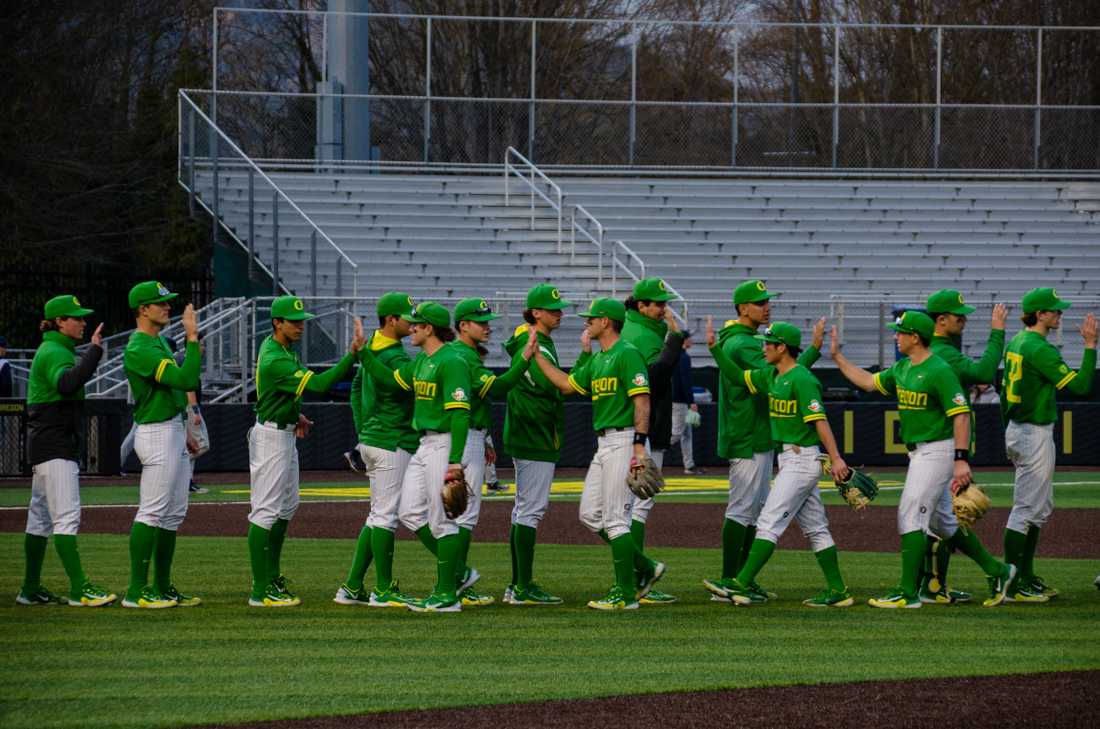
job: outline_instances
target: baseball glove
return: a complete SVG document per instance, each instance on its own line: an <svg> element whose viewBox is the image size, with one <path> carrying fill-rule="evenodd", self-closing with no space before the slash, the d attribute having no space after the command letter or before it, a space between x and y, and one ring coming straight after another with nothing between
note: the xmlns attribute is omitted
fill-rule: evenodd
<svg viewBox="0 0 1100 729"><path fill-rule="evenodd" d="M688 426L695 427L699 427L701 424L701 415L699 412L692 410L688 410L685 414L685 422Z"/></svg>
<svg viewBox="0 0 1100 729"><path fill-rule="evenodd" d="M651 498L664 489L665 485L663 476L651 457L646 456L639 462L636 457L632 459L626 482L631 491L640 498Z"/></svg>
<svg viewBox="0 0 1100 729"><path fill-rule="evenodd" d="M196 451L191 454L192 459L196 459L208 452L211 448L210 439L205 419L201 417L200 412L197 407L189 405L185 418L187 432L196 443L198 447ZM199 424L194 424L195 416L199 416Z"/></svg>
<svg viewBox="0 0 1100 729"><path fill-rule="evenodd" d="M983 490L972 482L968 487L960 489L952 495L953 509L960 525L966 528L970 528L985 515L991 504L990 500Z"/></svg>
<svg viewBox="0 0 1100 729"><path fill-rule="evenodd" d="M877 482L864 472L851 466L846 480L834 482L841 496L854 510L859 510L865 507L877 496L879 489Z"/></svg>
<svg viewBox="0 0 1100 729"><path fill-rule="evenodd" d="M445 478L441 496L446 516L450 519L455 519L464 513L468 507L469 495L468 485L464 478L464 474L462 470L448 473Z"/></svg>

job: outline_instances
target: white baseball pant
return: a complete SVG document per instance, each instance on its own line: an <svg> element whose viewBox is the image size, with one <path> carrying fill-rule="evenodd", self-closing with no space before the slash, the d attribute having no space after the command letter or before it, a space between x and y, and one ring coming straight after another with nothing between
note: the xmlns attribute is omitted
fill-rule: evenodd
<svg viewBox="0 0 1100 729"><path fill-rule="evenodd" d="M273 423L257 423L248 432L251 510L248 518L250 522L269 531L278 519L290 521L296 512L299 504L299 463L294 424L280 427Z"/></svg>
<svg viewBox="0 0 1100 729"><path fill-rule="evenodd" d="M1015 467L1013 506L1007 521L1006 528L1026 534L1031 524L1042 529L1053 511L1053 477L1055 469L1056 454L1053 433L1053 424L1041 425L1009 421L1005 432L1006 454Z"/></svg>
<svg viewBox="0 0 1100 729"><path fill-rule="evenodd" d="M954 469L954 442L952 438L939 441L920 443L909 454L909 464L903 489L899 502L897 520L899 535L921 530L945 539L951 537L959 526L953 516L949 522L944 518L941 505L944 493L944 484L952 480Z"/></svg>
<svg viewBox="0 0 1100 729"><path fill-rule="evenodd" d="M467 510L455 520L459 527L474 530L479 520L482 492L482 485L484 481L486 465L485 460L485 430L469 428L462 460L464 467L464 476L469 487L470 492Z"/></svg>
<svg viewBox="0 0 1100 729"><path fill-rule="evenodd" d="M176 417L166 421L138 425L135 434L134 449L142 464L139 492L139 508L134 520L150 526L176 531L182 523L187 511L192 463L186 449L186 436L182 418Z"/></svg>
<svg viewBox="0 0 1100 729"><path fill-rule="evenodd" d="M767 499L772 473L773 451L752 454L752 458L735 458L729 460L729 491L725 518L736 522L744 526L752 526L757 524L758 517Z"/></svg>
<svg viewBox="0 0 1100 729"><path fill-rule="evenodd" d="M511 523L536 529L546 514L555 470L555 463L535 460L514 459L516 490L514 506L511 517Z"/></svg>
<svg viewBox="0 0 1100 729"><path fill-rule="evenodd" d="M680 444L682 460L685 471L689 471L695 468L693 453L693 428L686 421L686 415L691 406L687 403L673 402L672 407L672 424L671 445Z"/></svg>
<svg viewBox="0 0 1100 729"><path fill-rule="evenodd" d="M442 490L448 464L452 434L427 431L421 438L419 448L413 456L405 472L399 509L399 519L404 526L413 532L427 525L436 539L459 533L457 523L446 516L442 500Z"/></svg>
<svg viewBox="0 0 1100 729"><path fill-rule="evenodd" d="M818 552L835 544L828 527L828 521L818 486L821 475L820 450L817 446L795 446L787 444L778 456L779 469L758 520L756 537L776 544L793 519L797 520L802 531L809 541L813 552Z"/></svg>
<svg viewBox="0 0 1100 729"><path fill-rule="evenodd" d="M580 503L580 521L593 532L605 530L609 538L613 539L630 533L631 509L634 497L626 483L633 451L634 428L610 432L598 438L598 447L585 477Z"/></svg>
<svg viewBox="0 0 1100 729"><path fill-rule="evenodd" d="M399 522L399 509L404 475L413 455L400 448L391 451L363 444L358 444L357 450L364 464L365 472L370 481L371 498L369 515L366 520L366 525L372 528L381 528L396 532Z"/></svg>
<svg viewBox="0 0 1100 729"><path fill-rule="evenodd" d="M635 498L631 511L630 518L644 524L647 522L648 516L654 505L654 499L650 497L648 498ZM646 446L647 451L659 470L663 468L663 464L664 450L651 450L648 443Z"/></svg>
<svg viewBox="0 0 1100 729"><path fill-rule="evenodd" d="M31 499L28 507L26 533L47 538L52 534L74 535L78 533L80 520L79 469L77 462L58 458L34 465L33 470Z"/></svg>

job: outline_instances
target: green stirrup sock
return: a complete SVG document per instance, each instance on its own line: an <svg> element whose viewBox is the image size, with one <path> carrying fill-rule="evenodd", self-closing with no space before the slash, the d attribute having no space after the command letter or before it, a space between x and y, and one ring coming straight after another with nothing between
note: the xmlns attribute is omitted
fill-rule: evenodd
<svg viewBox="0 0 1100 729"><path fill-rule="evenodd" d="M395 547L395 536L394 532L381 527L371 529L371 543L376 573L376 584L378 591L389 590L392 586L394 581L392 572Z"/></svg>
<svg viewBox="0 0 1100 729"><path fill-rule="evenodd" d="M600 539L609 545L611 544L611 540L605 529L600 529L597 533Z"/></svg>
<svg viewBox="0 0 1100 729"><path fill-rule="evenodd" d="M940 540L934 537L928 537L925 552L918 577L918 584L923 585L926 579L931 580L937 568L937 564L936 557L939 553L939 549L945 545L940 544Z"/></svg>
<svg viewBox="0 0 1100 729"><path fill-rule="evenodd" d="M284 519L277 519L270 530L269 548L268 555L269 559L268 568L268 572L271 579L275 579L282 574L281 567L281 554L283 546L287 533L289 521Z"/></svg>
<svg viewBox="0 0 1100 729"><path fill-rule="evenodd" d="M415 534L421 542L433 555L438 556L438 543L436 539L432 534L429 526L426 525L416 530Z"/></svg>
<svg viewBox="0 0 1100 729"><path fill-rule="evenodd" d="M251 597L262 601L271 578L267 571L269 560L268 553L269 547L270 531L250 522L247 538L252 577Z"/></svg>
<svg viewBox="0 0 1100 729"><path fill-rule="evenodd" d="M1006 528L1004 532L1004 562L1015 565L1018 569L1018 577L1022 576L1023 560L1026 547L1027 535L1023 533L1010 529Z"/></svg>
<svg viewBox="0 0 1100 729"><path fill-rule="evenodd" d="M24 539L24 548L26 560L24 581L22 587L25 594L30 594L40 587L41 574L49 537L34 535L27 533Z"/></svg>
<svg viewBox="0 0 1100 729"><path fill-rule="evenodd" d="M1003 565L984 548L974 531L960 527L949 541L952 547L956 547L964 554L974 560L987 576L998 576L1002 573ZM940 545L942 549L947 542Z"/></svg>
<svg viewBox="0 0 1100 729"><path fill-rule="evenodd" d="M927 544L927 535L922 531L917 530L901 535L902 576L900 586L908 598L916 598L919 590L919 575Z"/></svg>
<svg viewBox="0 0 1100 729"><path fill-rule="evenodd" d="M510 528L509 535L509 542L511 561L512 572L510 585L514 586L518 584L518 576L519 572L516 536L518 525L513 523Z"/></svg>
<svg viewBox="0 0 1100 729"><path fill-rule="evenodd" d="M815 553L815 556L826 579L827 584L830 589L839 592L845 591L846 587L840 572L838 560L838 551L835 545Z"/></svg>
<svg viewBox="0 0 1100 729"><path fill-rule="evenodd" d="M616 585L621 589L627 602L633 602L636 597L636 590L634 564L635 543L632 534L625 534L610 540L614 567Z"/></svg>
<svg viewBox="0 0 1100 729"><path fill-rule="evenodd" d="M156 543L154 555L154 580L157 588L162 594L168 590L172 583L171 576L171 570L176 544L176 531L157 528Z"/></svg>
<svg viewBox="0 0 1100 729"><path fill-rule="evenodd" d="M632 520L630 528L631 535L634 540L635 546L639 551L644 551L646 535L646 523L638 520Z"/></svg>
<svg viewBox="0 0 1100 729"><path fill-rule="evenodd" d="M455 567L456 569L456 584L460 583L466 572L470 546L472 541L472 530L465 527L459 527L458 537L459 539L459 548L456 557Z"/></svg>
<svg viewBox="0 0 1100 729"><path fill-rule="evenodd" d="M70 596L75 600L79 601L83 593L83 586L87 580L81 564L76 535L62 535L54 534L54 544L70 582Z"/></svg>
<svg viewBox="0 0 1100 729"><path fill-rule="evenodd" d="M518 575L515 584L517 588L524 589L528 588L533 578L533 563L537 532L535 528L515 524L515 539L518 552L517 563Z"/></svg>
<svg viewBox="0 0 1100 729"><path fill-rule="evenodd" d="M372 540L372 529L368 526L363 526L358 537L352 563L345 584L352 589L357 591L362 589L365 575L371 563L373 555Z"/></svg>
<svg viewBox="0 0 1100 729"><path fill-rule="evenodd" d="M129 548L131 563L131 574L126 597L137 601L143 589L148 585L148 576L150 564L157 539L157 529L142 522L135 521L132 526L129 543Z"/></svg>
<svg viewBox="0 0 1100 729"><path fill-rule="evenodd" d="M1035 575L1034 564L1034 560L1040 533L1040 527L1033 525L1029 525L1022 557L1022 562L1019 567L1022 574L1025 578L1030 578Z"/></svg>
<svg viewBox="0 0 1100 729"><path fill-rule="evenodd" d="M767 540L758 538L754 540L742 567L737 575L737 579L741 584L746 585L754 580L760 571L775 551L776 544Z"/></svg>
<svg viewBox="0 0 1100 729"><path fill-rule="evenodd" d="M435 593L451 597L456 597L456 574L455 567L461 545L461 537L457 534L445 536L437 540L438 551L437 562L437 583Z"/></svg>
<svg viewBox="0 0 1100 729"><path fill-rule="evenodd" d="M741 562L738 567L738 572L744 565L755 541L757 529L756 525L749 525L745 527L744 541L740 555Z"/></svg>
<svg viewBox="0 0 1100 729"><path fill-rule="evenodd" d="M948 584L948 578L947 578L951 557L958 545L956 538L963 529L959 529L951 539L940 539L935 550L934 556L935 570L935 576L941 587L946 588Z"/></svg>
<svg viewBox="0 0 1100 729"><path fill-rule="evenodd" d="M738 522L730 519L725 519L722 528L722 579L734 578L740 569L742 552L745 542L746 527Z"/></svg>

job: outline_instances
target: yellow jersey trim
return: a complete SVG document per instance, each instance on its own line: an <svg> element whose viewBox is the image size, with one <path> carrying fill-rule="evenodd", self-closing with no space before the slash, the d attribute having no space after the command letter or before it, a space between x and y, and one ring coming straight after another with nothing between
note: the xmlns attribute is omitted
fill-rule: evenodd
<svg viewBox="0 0 1100 729"><path fill-rule="evenodd" d="M824 420L828 418L823 414L811 414L813 415L804 416L803 420L805 423L809 423L813 421Z"/></svg>
<svg viewBox="0 0 1100 729"><path fill-rule="evenodd" d="M155 371L154 378L157 383L160 383L164 371L169 364L173 363L173 359L167 358L161 360L157 367Z"/></svg>
<svg viewBox="0 0 1100 729"><path fill-rule="evenodd" d="M873 382L877 390L884 395L889 396L890 394L882 385L880 381L880 373L875 373L873 376Z"/></svg>
<svg viewBox="0 0 1100 729"><path fill-rule="evenodd" d="M1056 389L1059 390L1063 389L1066 385L1076 377L1078 373L1076 371L1072 371L1061 380L1055 384Z"/></svg>
<svg viewBox="0 0 1100 729"><path fill-rule="evenodd" d="M743 376L743 378L751 394L757 394L758 390L754 384L752 380L751 371L745 369Z"/></svg>
<svg viewBox="0 0 1100 729"><path fill-rule="evenodd" d="M444 404L444 410L455 409L463 409L470 410L471 408L470 403L460 402L449 402Z"/></svg>
<svg viewBox="0 0 1100 729"><path fill-rule="evenodd" d="M568 380L569 384L573 387L576 392L582 395L586 395L589 394L587 390L581 387L574 379L572 375L569 375Z"/></svg>
<svg viewBox="0 0 1100 729"><path fill-rule="evenodd" d="M407 391L412 390L412 387L402 379L400 375L398 370L394 370L393 375L395 380L401 388Z"/></svg>
<svg viewBox="0 0 1100 729"><path fill-rule="evenodd" d="M308 382L314 375L313 371L308 371L302 377L295 392L295 397L298 398L302 397Z"/></svg>
<svg viewBox="0 0 1100 729"><path fill-rule="evenodd" d="M967 406L959 406L945 411L945 415L948 417L953 417L959 414L970 412L970 408Z"/></svg>
<svg viewBox="0 0 1100 729"><path fill-rule="evenodd" d="M650 394L650 387L638 387L636 388L628 389L627 394L632 397L639 394Z"/></svg>
<svg viewBox="0 0 1100 729"><path fill-rule="evenodd" d="M370 351L379 351L398 343L399 340L393 339L383 334L380 330L376 330L371 338L370 347Z"/></svg>
<svg viewBox="0 0 1100 729"><path fill-rule="evenodd" d="M478 392L478 397L484 400L491 386L496 379L495 375L488 377L482 388Z"/></svg>

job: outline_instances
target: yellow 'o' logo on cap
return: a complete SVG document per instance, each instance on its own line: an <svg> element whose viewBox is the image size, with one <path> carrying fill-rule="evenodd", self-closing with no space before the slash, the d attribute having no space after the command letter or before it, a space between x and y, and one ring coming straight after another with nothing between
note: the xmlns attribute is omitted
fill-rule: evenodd
<svg viewBox="0 0 1100 729"><path fill-rule="evenodd" d="M72 298L72 305L78 307L82 306L81 305L77 298L74 295Z"/></svg>
<svg viewBox="0 0 1100 729"><path fill-rule="evenodd" d="M411 297L412 296L407 296L407 302L410 307L413 306L413 301Z"/></svg>
<svg viewBox="0 0 1100 729"><path fill-rule="evenodd" d="M958 303L961 304L965 303L963 297L963 296L960 292L958 295Z"/></svg>
<svg viewBox="0 0 1100 729"><path fill-rule="evenodd" d="M556 300L560 300L560 295L559 291L555 288L553 290L552 288L550 294L552 299Z"/></svg>
<svg viewBox="0 0 1100 729"><path fill-rule="evenodd" d="M304 310L304 306L303 302L299 299L295 299L293 306L295 310L301 311Z"/></svg>
<svg viewBox="0 0 1100 729"><path fill-rule="evenodd" d="M761 291L766 291L766 284L762 281L757 280L756 285L757 289Z"/></svg>
<svg viewBox="0 0 1100 729"><path fill-rule="evenodd" d="M1053 288L1051 289L1052 297L1056 299L1058 299L1059 298L1057 292L1055 291L1057 290Z"/></svg>
<svg viewBox="0 0 1100 729"><path fill-rule="evenodd" d="M664 281L659 279L658 286L661 291L665 291L666 290L666 286Z"/></svg>
<svg viewBox="0 0 1100 729"><path fill-rule="evenodd" d="M488 308L488 304L485 300L481 300L479 304L479 308Z"/></svg>

